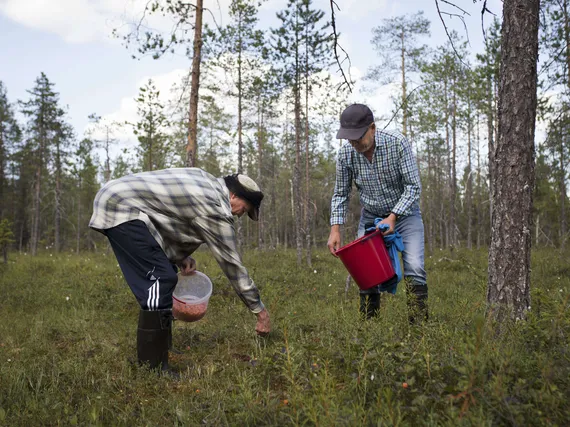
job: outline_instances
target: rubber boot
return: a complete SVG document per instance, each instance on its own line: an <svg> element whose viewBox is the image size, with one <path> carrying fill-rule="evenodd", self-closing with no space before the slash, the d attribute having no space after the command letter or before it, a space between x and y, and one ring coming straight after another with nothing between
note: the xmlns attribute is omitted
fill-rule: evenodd
<svg viewBox="0 0 570 427"><path fill-rule="evenodd" d="M374 317L378 316L379 312L380 304L380 293L368 294L360 293L360 313L363 319L368 320Z"/></svg>
<svg viewBox="0 0 570 427"><path fill-rule="evenodd" d="M427 303L428 295L428 289L427 285L419 285L412 282L407 282L406 286L407 296L408 316L409 324L412 325L429 320Z"/></svg>
<svg viewBox="0 0 570 427"><path fill-rule="evenodd" d="M152 369L160 368L161 371L169 371L168 360L169 337L171 333L172 314L171 310L160 310L154 311L140 310L137 334L137 355L139 364L146 365Z"/></svg>

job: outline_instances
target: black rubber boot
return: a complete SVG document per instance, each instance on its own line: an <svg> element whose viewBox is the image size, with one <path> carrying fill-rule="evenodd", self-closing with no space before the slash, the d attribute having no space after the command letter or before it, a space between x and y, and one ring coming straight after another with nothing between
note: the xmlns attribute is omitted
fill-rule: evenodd
<svg viewBox="0 0 570 427"><path fill-rule="evenodd" d="M380 293L368 294L360 293L360 311L362 318L367 320L372 318L378 316L379 312L380 304Z"/></svg>
<svg viewBox="0 0 570 427"><path fill-rule="evenodd" d="M169 338L171 334L172 314L171 310L161 310L153 311L141 310L139 314L139 319L137 333L137 355L139 364L146 365L152 369L160 368L161 371L168 371L168 360Z"/></svg>
<svg viewBox="0 0 570 427"><path fill-rule="evenodd" d="M428 289L427 285L419 285L412 282L407 282L406 285L408 312L408 317L410 325L412 325L428 320L428 308L427 304L428 294Z"/></svg>

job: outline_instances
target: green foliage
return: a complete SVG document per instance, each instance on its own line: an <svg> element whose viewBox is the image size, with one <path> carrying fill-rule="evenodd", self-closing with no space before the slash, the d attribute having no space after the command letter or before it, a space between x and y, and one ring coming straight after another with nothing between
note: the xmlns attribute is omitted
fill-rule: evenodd
<svg viewBox="0 0 570 427"><path fill-rule="evenodd" d="M7 219L2 219L0 222L0 247L4 247L10 243L14 242L13 237L13 233L11 230L11 224L9 220Z"/></svg>
<svg viewBox="0 0 570 427"><path fill-rule="evenodd" d="M420 71L428 46L419 43L418 38L430 36L430 21L424 17L423 10L413 15L405 15L383 19L382 24L372 29L373 36L371 42L382 61L380 65L372 67L368 72L368 79L379 81L383 84L391 83L406 74Z"/></svg>
<svg viewBox="0 0 570 427"><path fill-rule="evenodd" d="M533 253L532 309L526 321L503 325L504 333L497 335L485 318L486 252L441 252L427 259L431 320L424 327L408 328L404 290L384 298L378 319L363 323L358 318L358 294L354 285L344 297L345 271L339 261L323 251L313 254L314 269L299 270L293 251L246 252L245 261L272 316L273 332L264 340L254 334L255 317L246 310L207 251L197 253L198 267L212 278L215 287L206 318L194 324L174 323L173 345L180 354L171 354L172 365L182 373L180 381L155 375L128 362L136 357L135 335L138 307L111 254L95 254L84 257L44 253L35 258L20 255L0 274L0 310L7 321L0 323L0 424L13 426L46 425L548 425L565 425L570 415L567 399L570 388L570 362L567 343L570 330L568 252L542 251Z"/></svg>
<svg viewBox="0 0 570 427"><path fill-rule="evenodd" d="M139 89L139 94L136 99L139 121L133 125L134 133L137 137L139 144L137 150L139 167L144 171L150 171L163 169L169 165L168 153L171 151L167 145L168 137L167 139L166 130L169 126L169 122L164 111L164 106L160 99L160 93L151 78L147 83Z"/></svg>

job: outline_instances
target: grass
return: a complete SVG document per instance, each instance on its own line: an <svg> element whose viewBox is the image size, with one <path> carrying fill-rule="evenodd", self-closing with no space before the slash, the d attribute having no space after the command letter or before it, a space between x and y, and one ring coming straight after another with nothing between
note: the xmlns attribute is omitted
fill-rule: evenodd
<svg viewBox="0 0 570 427"><path fill-rule="evenodd" d="M174 346L181 354L171 354L171 362L182 374L178 381L149 372L131 363L135 356L135 336L138 308L111 254L13 256L10 265L0 267L0 426L65 425L322 425L565 425L570 418L570 352L568 348L570 281L569 254L543 250L533 253L532 310L527 321L505 326L499 335L485 318L486 254L482 252L438 252L427 260L431 319L425 327L409 328L403 286L383 300L380 318L365 323L358 319L358 294L354 284L345 297L344 288L345 271L339 261L322 251L315 254L313 268L297 268L293 251L248 252L244 258L270 312L274 330L268 338L259 338L254 334L255 319L236 296L207 252L197 253L198 267L212 278L215 288L206 317L195 324L174 323Z"/></svg>

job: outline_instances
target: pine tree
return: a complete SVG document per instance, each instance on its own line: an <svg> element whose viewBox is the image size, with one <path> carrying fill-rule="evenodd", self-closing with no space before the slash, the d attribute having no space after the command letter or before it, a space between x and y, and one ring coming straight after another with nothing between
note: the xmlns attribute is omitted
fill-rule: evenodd
<svg viewBox="0 0 570 427"><path fill-rule="evenodd" d="M44 181L47 170L48 163L51 159L54 143L64 110L59 107L59 94L53 91L53 85L43 72L36 80L34 88L28 91L30 98L27 102L20 102L24 116L28 119L26 132L29 143L28 148L32 151L35 172L34 179L32 222L30 241L30 250L32 255L36 255L38 246L41 236L41 209Z"/></svg>
<svg viewBox="0 0 570 427"><path fill-rule="evenodd" d="M423 16L423 10L413 15L407 15L384 19L382 25L374 28L372 43L376 51L382 57L383 63L369 70L367 78L378 81L384 84L394 82L396 71L399 75L401 84L402 134L408 136L408 122L409 114L407 100L410 74L419 71L426 49L425 45L419 44L418 39L423 36L428 38L430 34L429 28L430 22Z"/></svg>
<svg viewBox="0 0 570 427"><path fill-rule="evenodd" d="M68 124L63 121L64 111L58 111L59 118L54 127L53 154L53 175L55 191L54 192L55 197L54 214L54 246L56 252L60 252L62 248L62 239L61 222L63 213L62 210L62 190L64 175L64 168L69 156L69 147L74 136L72 128Z"/></svg>
<svg viewBox="0 0 570 427"><path fill-rule="evenodd" d="M303 84L308 82L304 70L307 70L307 76L317 67L319 70L322 65L321 60L321 53L327 51L326 43L330 41L323 32L328 23L323 23L324 27L316 30L316 25L321 21L324 15L319 11L311 10L311 0L288 0L287 8L276 14L282 26L271 30L271 45L283 85L291 90L294 119L294 160L292 178L292 191L294 211L295 231L295 240L297 251L297 259L299 266L302 262L303 242L303 227L301 179L301 141L307 129L302 129L302 117L303 113L301 99ZM315 61L309 63L309 57L314 52L316 56ZM325 46L317 46L318 43L325 43ZM309 26L306 33L306 26Z"/></svg>
<svg viewBox="0 0 570 427"><path fill-rule="evenodd" d="M534 138L537 103L537 81L539 0L505 0L503 8L499 94L499 135L494 152L495 179L492 188L494 207L492 218L492 235L489 254L489 277L487 299L491 315L499 320L510 319L523 319L530 307L530 262L532 206L532 194L534 186Z"/></svg>
<svg viewBox="0 0 570 427"><path fill-rule="evenodd" d="M13 167L11 155L15 150L21 139L21 130L15 118L12 105L9 103L6 89L2 81L0 81L0 220L11 217L13 220L13 209L14 195L8 179L9 171Z"/></svg>
<svg viewBox="0 0 570 427"><path fill-rule="evenodd" d="M87 236L88 230L86 226L92 213L92 202L99 188L97 180L97 166L93 158L93 150L94 144L92 140L88 138L84 138L77 144L72 165L70 169L76 185L75 192L75 249L78 254L82 248L90 248L90 244L82 243Z"/></svg>
<svg viewBox="0 0 570 427"><path fill-rule="evenodd" d="M143 171L150 171L159 169L163 169L166 165L166 160L168 156L167 149L167 138L166 131L169 124L166 116L164 112L164 106L160 100L160 94L151 78L147 83L139 89L139 94L136 100L139 120L134 126L134 132L138 139L139 143L137 150L139 158L139 165Z"/></svg>

